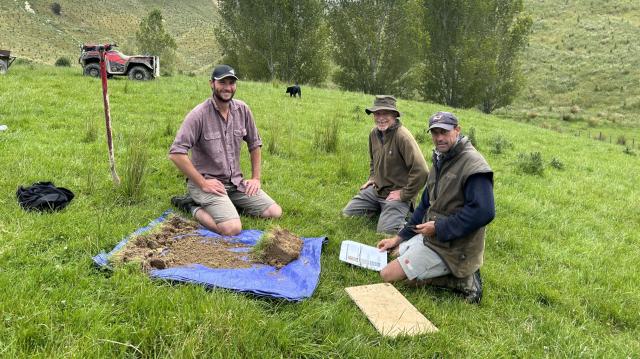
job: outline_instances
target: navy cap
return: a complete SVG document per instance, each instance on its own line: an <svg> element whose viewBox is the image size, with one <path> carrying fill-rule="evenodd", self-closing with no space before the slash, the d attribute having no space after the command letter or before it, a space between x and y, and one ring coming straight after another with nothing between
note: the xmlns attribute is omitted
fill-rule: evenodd
<svg viewBox="0 0 640 359"><path fill-rule="evenodd" d="M458 126L458 120L456 116L452 113L448 112L438 112L431 116L429 120L429 126L428 130L435 128L441 128L449 131L453 129Z"/></svg>
<svg viewBox="0 0 640 359"><path fill-rule="evenodd" d="M227 65L219 65L214 68L211 78L213 80L220 80L228 77L232 77L237 80L238 78L235 73L235 71L231 66Z"/></svg>

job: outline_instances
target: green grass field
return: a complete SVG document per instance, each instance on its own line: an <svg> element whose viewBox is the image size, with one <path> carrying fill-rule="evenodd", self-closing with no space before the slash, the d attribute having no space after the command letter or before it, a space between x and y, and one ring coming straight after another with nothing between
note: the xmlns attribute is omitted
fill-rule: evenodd
<svg viewBox="0 0 640 359"><path fill-rule="evenodd" d="M432 335L387 339L381 337L344 291L344 287L381 282L376 272L351 267L337 260L341 240L348 239L374 244L378 239L373 221L343 218L339 211L367 178L367 133L374 124L364 113L373 96L306 87L301 101L284 94L284 85L240 82L237 95L251 106L263 138L263 188L284 207L284 217L276 223L303 237L329 236L329 242L323 247L321 280L314 296L300 303L293 303L152 280L130 265L105 274L92 266L91 256L111 248L124 237L170 208L169 197L185 192L183 179L167 158L167 150L185 114L210 95L206 77L176 76L143 83L114 78L109 82L117 168L124 181L131 149L143 148L148 158L143 191L138 201L113 186L109 173L100 86L97 80L80 76L79 69L17 64L0 81L0 123L9 126L0 136L0 357L528 357L639 357L640 349L639 235L639 156L622 152L624 147L469 111L457 111L464 131L473 127L479 148L494 169L497 216L488 229L484 267L485 295L481 306L467 305L456 295L427 288L414 289L401 284L396 286L441 331ZM63 212L48 214L27 213L20 208L14 195L18 186L46 180L75 191L76 198ZM400 100L404 124L420 139L423 152L430 157L431 145L423 133L427 118L442 106ZM542 176L522 173L519 155L541 152L544 168ZM318 150L327 126L338 126L337 151L328 153ZM265 229L274 222L243 218L245 228ZM245 153L242 167L248 172L248 158ZM563 170L549 165L553 159Z"/></svg>

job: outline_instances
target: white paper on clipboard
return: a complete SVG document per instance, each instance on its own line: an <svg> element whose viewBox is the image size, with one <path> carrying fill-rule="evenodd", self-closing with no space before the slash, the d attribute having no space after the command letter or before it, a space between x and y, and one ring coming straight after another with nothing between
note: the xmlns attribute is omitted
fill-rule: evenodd
<svg viewBox="0 0 640 359"><path fill-rule="evenodd" d="M349 240L346 240L341 243L341 248L339 258L340 260L363 268L379 271L387 265L387 251L380 251L375 247Z"/></svg>

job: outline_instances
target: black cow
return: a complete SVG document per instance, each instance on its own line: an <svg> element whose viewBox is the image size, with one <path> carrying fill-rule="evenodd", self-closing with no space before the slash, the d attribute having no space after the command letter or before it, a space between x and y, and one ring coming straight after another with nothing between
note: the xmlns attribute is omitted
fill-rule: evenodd
<svg viewBox="0 0 640 359"><path fill-rule="evenodd" d="M301 98L301 90L300 86L296 84L296 85L291 86L287 87L286 92L284 92L290 94L290 97L295 97L296 95Z"/></svg>

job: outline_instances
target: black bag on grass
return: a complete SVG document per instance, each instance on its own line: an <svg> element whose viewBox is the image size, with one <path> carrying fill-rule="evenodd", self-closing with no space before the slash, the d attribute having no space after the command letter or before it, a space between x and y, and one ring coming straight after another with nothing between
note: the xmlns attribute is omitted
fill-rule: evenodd
<svg viewBox="0 0 640 359"><path fill-rule="evenodd" d="M26 210L49 211L60 210L66 207L74 197L74 194L69 190L65 188L57 187L51 182L38 182L29 187L25 188L21 186L17 190L16 194L18 201L22 208Z"/></svg>

